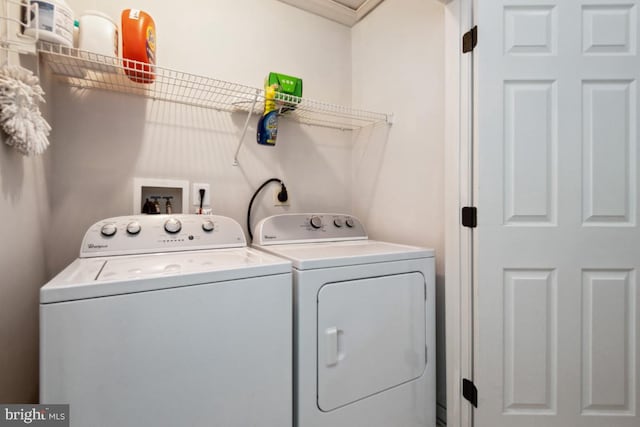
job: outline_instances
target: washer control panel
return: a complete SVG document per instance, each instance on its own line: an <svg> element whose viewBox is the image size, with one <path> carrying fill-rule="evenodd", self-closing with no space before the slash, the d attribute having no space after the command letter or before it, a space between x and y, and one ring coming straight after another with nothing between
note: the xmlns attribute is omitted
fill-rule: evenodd
<svg viewBox="0 0 640 427"><path fill-rule="evenodd" d="M363 225L358 219L350 215L342 214L334 214L318 213L316 214L285 214L272 216L264 219L257 224L254 234L255 244L261 245L331 241L352 240L363 240L368 238Z"/></svg>
<svg viewBox="0 0 640 427"><path fill-rule="evenodd" d="M246 240L241 227L236 221L228 217L213 215L184 215L137 215L109 218L98 222L91 226L84 237L80 253L81 258L111 255L138 254L205 249L229 248L246 246Z"/></svg>

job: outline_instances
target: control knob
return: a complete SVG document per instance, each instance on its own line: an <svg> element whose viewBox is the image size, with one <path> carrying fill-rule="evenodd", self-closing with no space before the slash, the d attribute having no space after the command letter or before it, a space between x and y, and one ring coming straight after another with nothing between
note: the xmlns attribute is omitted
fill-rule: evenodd
<svg viewBox="0 0 640 427"><path fill-rule="evenodd" d="M310 224L313 228L318 229L322 227L322 222L321 218L317 216L313 216L310 220Z"/></svg>
<svg viewBox="0 0 640 427"><path fill-rule="evenodd" d="M165 222L164 227L164 229L169 233L173 234L177 233L181 230L182 226L181 222L178 219L174 218L170 218Z"/></svg>
<svg viewBox="0 0 640 427"><path fill-rule="evenodd" d="M202 229L206 232L210 232L214 230L214 225L213 221L209 220L205 220L202 224Z"/></svg>
<svg viewBox="0 0 640 427"><path fill-rule="evenodd" d="M126 230L129 235L137 235L141 230L141 226L139 222L138 221L135 221L131 222L127 225Z"/></svg>
<svg viewBox="0 0 640 427"><path fill-rule="evenodd" d="M346 226L350 228L353 228L354 226L354 222L352 218L347 218L345 221Z"/></svg>
<svg viewBox="0 0 640 427"><path fill-rule="evenodd" d="M344 224L342 219L338 218L336 218L335 220L334 218L334 223L335 227L342 228Z"/></svg>
<svg viewBox="0 0 640 427"><path fill-rule="evenodd" d="M112 223L108 223L104 225L103 225L101 229L101 234L106 237L110 237L116 234L117 230L116 224Z"/></svg>

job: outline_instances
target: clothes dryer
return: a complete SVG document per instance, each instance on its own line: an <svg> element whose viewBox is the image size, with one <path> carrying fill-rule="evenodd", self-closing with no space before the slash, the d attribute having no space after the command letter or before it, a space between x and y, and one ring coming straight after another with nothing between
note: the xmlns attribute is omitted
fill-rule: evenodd
<svg viewBox="0 0 640 427"><path fill-rule="evenodd" d="M254 233L254 247L291 261L293 266L294 310L294 427L433 427L436 421L435 404L435 273L434 250L370 240L361 222L353 216L338 214L287 214L269 217L259 222Z"/></svg>

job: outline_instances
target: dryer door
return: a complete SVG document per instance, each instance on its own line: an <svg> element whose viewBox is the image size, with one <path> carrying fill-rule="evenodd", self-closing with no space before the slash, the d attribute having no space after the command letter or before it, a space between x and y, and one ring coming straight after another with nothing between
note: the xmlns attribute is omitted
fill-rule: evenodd
<svg viewBox="0 0 640 427"><path fill-rule="evenodd" d="M322 411L329 411L420 377L426 366L425 279L422 274L414 272L403 274L326 284L318 292L318 353L317 357L318 405Z"/></svg>

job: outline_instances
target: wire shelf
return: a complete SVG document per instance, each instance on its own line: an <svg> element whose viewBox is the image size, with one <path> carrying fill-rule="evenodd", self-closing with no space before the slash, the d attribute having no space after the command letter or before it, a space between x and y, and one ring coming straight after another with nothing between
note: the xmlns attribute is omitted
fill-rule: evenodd
<svg viewBox="0 0 640 427"><path fill-rule="evenodd" d="M46 42L40 41L38 47L39 51L53 74L64 80L68 85L85 89L98 89L141 96L159 100L224 111L242 111L262 115L266 93L261 89L143 63L93 53ZM391 123L391 115L355 109L285 94L276 93L276 103L282 116L301 123L345 130L353 130L380 123ZM141 82L134 82L129 76Z"/></svg>

